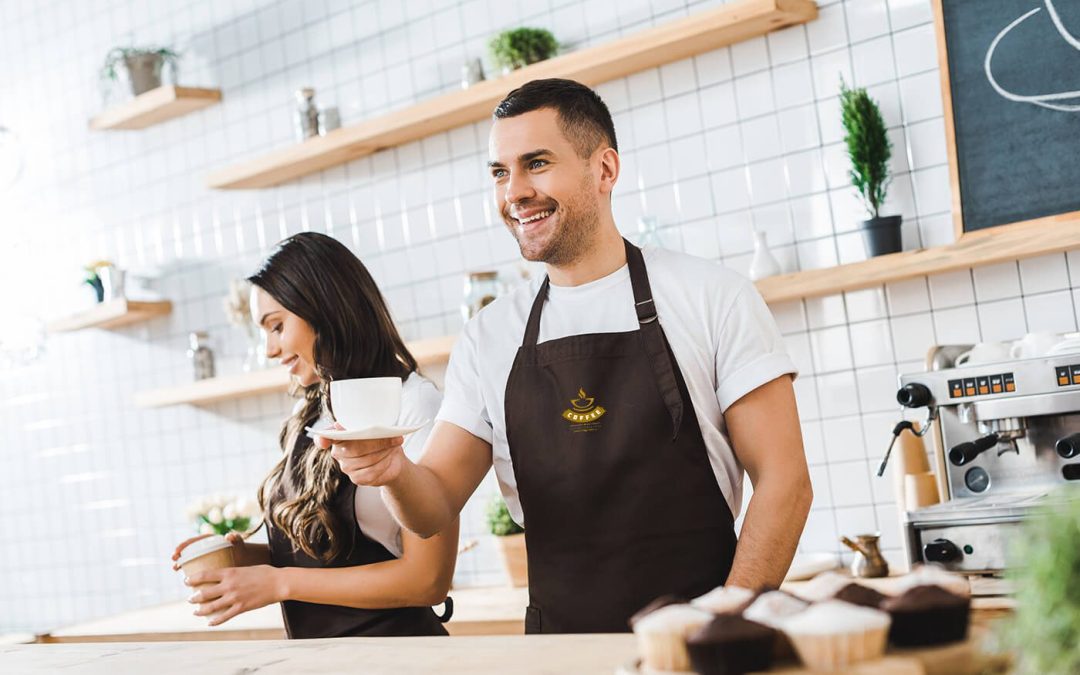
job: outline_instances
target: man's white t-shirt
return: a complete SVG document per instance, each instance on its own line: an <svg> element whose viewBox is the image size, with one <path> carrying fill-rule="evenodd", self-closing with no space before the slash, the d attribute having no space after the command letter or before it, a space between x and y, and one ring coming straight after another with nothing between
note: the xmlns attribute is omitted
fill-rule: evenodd
<svg viewBox="0 0 1080 675"><path fill-rule="evenodd" d="M784 374L798 375L772 316L752 282L712 261L664 249L644 246L643 253L659 320L685 379L717 482L735 518L741 509L743 468L733 453L722 413L743 395ZM500 487L514 521L524 524L506 433L504 398L508 377L524 335L529 312L542 280L537 279L492 302L467 323L451 355L445 378L444 397L437 419L454 424L493 445L493 462ZM571 288L552 285L541 315L539 343L579 334L625 332L639 329L628 266L595 281Z"/></svg>

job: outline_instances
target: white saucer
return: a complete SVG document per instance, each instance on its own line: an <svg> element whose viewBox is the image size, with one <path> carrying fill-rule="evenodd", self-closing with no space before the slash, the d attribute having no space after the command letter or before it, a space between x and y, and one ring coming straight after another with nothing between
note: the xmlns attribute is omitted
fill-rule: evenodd
<svg viewBox="0 0 1080 675"><path fill-rule="evenodd" d="M368 440L388 438L410 434L426 426L431 420L426 420L422 422L396 426L373 426L362 429L348 430L306 428L309 437L321 436L332 441Z"/></svg>

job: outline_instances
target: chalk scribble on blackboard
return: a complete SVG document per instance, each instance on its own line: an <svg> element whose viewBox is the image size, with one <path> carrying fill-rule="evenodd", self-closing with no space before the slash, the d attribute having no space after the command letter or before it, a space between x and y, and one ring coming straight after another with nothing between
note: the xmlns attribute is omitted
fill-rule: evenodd
<svg viewBox="0 0 1080 675"><path fill-rule="evenodd" d="M987 51L984 62L984 70L989 83L999 95L1011 101L1031 104L1058 111L1071 112L1080 111L1080 90L1036 95L1021 95L1009 91L1000 85L993 75L992 60L999 43L1013 30L1033 16L1041 12L1044 8L1038 7L1024 14L1005 27L992 41ZM1061 37L1080 54L1080 40L1067 29L1054 6L1054 0L1044 0L1047 13Z"/></svg>

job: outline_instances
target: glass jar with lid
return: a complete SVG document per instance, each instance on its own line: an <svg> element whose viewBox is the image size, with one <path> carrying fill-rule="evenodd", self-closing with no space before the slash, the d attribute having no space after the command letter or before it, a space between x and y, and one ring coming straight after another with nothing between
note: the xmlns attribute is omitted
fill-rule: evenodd
<svg viewBox="0 0 1080 675"><path fill-rule="evenodd" d="M469 273L466 278L464 286L464 302L462 306L462 318L467 321L488 304L495 300L499 292L498 273L494 271L478 271Z"/></svg>

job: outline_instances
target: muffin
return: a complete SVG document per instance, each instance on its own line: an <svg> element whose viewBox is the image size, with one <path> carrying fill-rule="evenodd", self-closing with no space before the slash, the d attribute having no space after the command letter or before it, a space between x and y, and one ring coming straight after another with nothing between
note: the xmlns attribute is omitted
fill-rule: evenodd
<svg viewBox="0 0 1080 675"><path fill-rule="evenodd" d="M755 599L755 593L748 589L735 586L720 586L707 593L692 600L690 604L698 608L717 614L738 614L748 606Z"/></svg>
<svg viewBox="0 0 1080 675"><path fill-rule="evenodd" d="M887 598L880 607L892 616L892 625L889 632L889 640L893 645L904 647L935 645L959 641L966 638L969 623L970 597L957 595L935 584L913 587L897 597Z"/></svg>
<svg viewBox="0 0 1080 675"><path fill-rule="evenodd" d="M684 604L687 602L686 598L676 595L669 594L658 597L631 616L628 622L631 629L640 619L665 606L677 604Z"/></svg>
<svg viewBox="0 0 1080 675"><path fill-rule="evenodd" d="M807 667L816 670L836 670L858 662L876 659L883 655L891 619L887 613L836 600L825 600L782 620L780 628L792 642L800 658Z"/></svg>
<svg viewBox="0 0 1080 675"><path fill-rule="evenodd" d="M777 633L774 629L745 619L736 614L719 614L710 622L689 636L687 640L687 649L694 672L700 675L740 675L744 673L766 671L771 668L773 646Z"/></svg>
<svg viewBox="0 0 1080 675"><path fill-rule="evenodd" d="M838 591L852 583L850 576L833 571L829 571L819 574L793 592L799 597L809 602L817 602L832 598Z"/></svg>
<svg viewBox="0 0 1080 675"><path fill-rule="evenodd" d="M781 621L793 615L806 609L807 603L797 597L782 591L767 591L758 596L743 612L743 618L771 627L776 628Z"/></svg>
<svg viewBox="0 0 1080 675"><path fill-rule="evenodd" d="M656 670L681 671L689 670L690 664L686 644L686 637L711 621L714 617L711 613L688 605L672 604L660 608L640 618L633 625L633 631L637 638L638 650L645 666Z"/></svg>
<svg viewBox="0 0 1080 675"><path fill-rule="evenodd" d="M851 582L842 588L833 595L834 599L853 604L874 609L879 609L881 604L889 597L873 589L857 583Z"/></svg>
<svg viewBox="0 0 1080 675"><path fill-rule="evenodd" d="M780 630L780 625L783 620L805 610L808 604L802 600L792 595L782 591L767 591L759 595L743 612L743 618L777 629L773 643L773 660L779 662L794 659L796 655L793 645L786 635Z"/></svg>
<svg viewBox="0 0 1080 675"><path fill-rule="evenodd" d="M917 586L928 586L933 585L938 586L958 596L969 597L971 593L970 584L965 576L948 571L936 565L919 565L909 573L899 578L896 585L898 595Z"/></svg>

